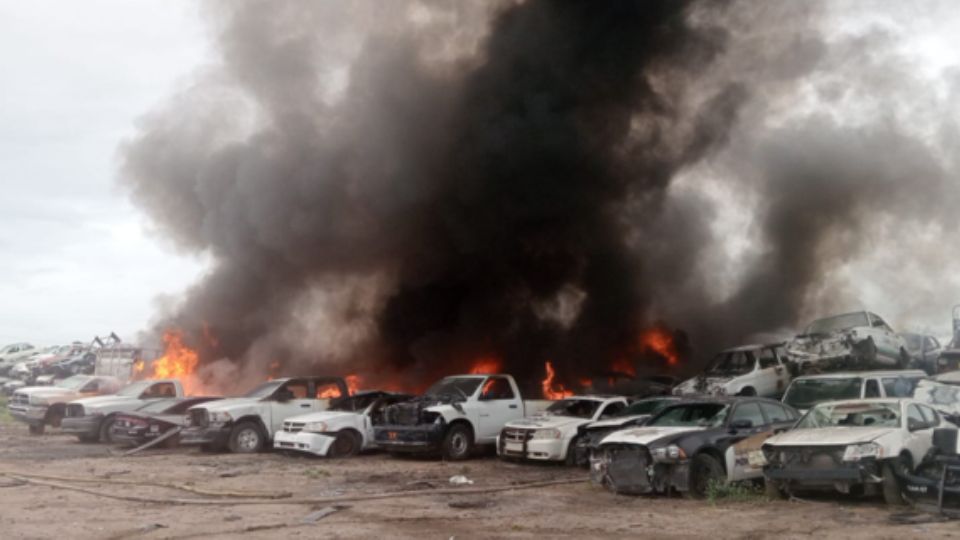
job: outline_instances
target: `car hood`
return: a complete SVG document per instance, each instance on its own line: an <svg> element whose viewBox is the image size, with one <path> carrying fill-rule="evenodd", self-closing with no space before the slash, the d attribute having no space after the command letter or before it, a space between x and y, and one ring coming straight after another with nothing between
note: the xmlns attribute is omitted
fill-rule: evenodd
<svg viewBox="0 0 960 540"><path fill-rule="evenodd" d="M561 428L583 424L589 421L588 419L554 415L536 415L512 421L506 424L505 427L522 428L535 428L539 429L552 428Z"/></svg>
<svg viewBox="0 0 960 540"><path fill-rule="evenodd" d="M80 395L74 390L53 386L33 386L29 387L24 387L15 391L18 393L38 397L56 397L74 395Z"/></svg>
<svg viewBox="0 0 960 540"><path fill-rule="evenodd" d="M94 396L82 398L73 401L70 403L83 405L85 409L94 409L98 407L108 407L114 405L140 401L134 396L102 395L104 396Z"/></svg>
<svg viewBox="0 0 960 540"><path fill-rule="evenodd" d="M863 443L873 441L896 430L898 428L880 427L832 427L828 428L815 428L797 429L773 436L764 444L776 446L830 446Z"/></svg>
<svg viewBox="0 0 960 540"><path fill-rule="evenodd" d="M645 421L652 416L648 414L642 415L634 415L610 418L589 423L586 427L589 429L597 428L598 429L616 427L635 421Z"/></svg>
<svg viewBox="0 0 960 540"><path fill-rule="evenodd" d="M690 433L707 429L703 427L638 427L617 431L610 434L601 441L601 444L617 443L626 444L647 445L660 439L690 432Z"/></svg>
<svg viewBox="0 0 960 540"><path fill-rule="evenodd" d="M200 404L190 408L192 409L205 409L209 411L227 411L238 408L253 406L259 403L261 400L254 398L229 398L218 400L214 402Z"/></svg>
<svg viewBox="0 0 960 540"><path fill-rule="evenodd" d="M362 415L361 413L345 411L323 411L321 412L316 412L285 418L284 422L295 422L302 423L321 422L331 423L341 421L354 419Z"/></svg>

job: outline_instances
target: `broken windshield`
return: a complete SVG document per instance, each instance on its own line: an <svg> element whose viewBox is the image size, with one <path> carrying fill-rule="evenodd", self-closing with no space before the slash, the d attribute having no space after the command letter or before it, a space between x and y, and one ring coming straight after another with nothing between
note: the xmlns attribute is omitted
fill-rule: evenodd
<svg viewBox="0 0 960 540"><path fill-rule="evenodd" d="M730 351L717 354L707 368L707 373L729 376L748 373L753 370L754 364L753 355L745 351Z"/></svg>
<svg viewBox="0 0 960 540"><path fill-rule="evenodd" d="M690 403L692 404L679 405L667 408L652 420L647 426L674 427L719 427L723 425L729 410L729 406L721 403Z"/></svg>
<svg viewBox="0 0 960 540"><path fill-rule="evenodd" d="M466 399L474 393L477 388L484 379L480 377L459 377L457 378L446 378L439 381L432 386L426 391L425 396L437 397L444 396L450 396L457 398Z"/></svg>
<svg viewBox="0 0 960 540"><path fill-rule="evenodd" d="M813 408L797 423L796 429L811 428L842 427L899 427L900 423L899 405L895 402L850 402L845 403L824 403Z"/></svg>
<svg viewBox="0 0 960 540"><path fill-rule="evenodd" d="M601 401L581 399L563 399L553 403L546 409L546 413L551 415L584 418L591 418L601 403Z"/></svg>
<svg viewBox="0 0 960 540"><path fill-rule="evenodd" d="M861 398L862 377L845 377L842 378L797 379L789 387L783 399L784 403L799 409L807 409L820 402Z"/></svg>
<svg viewBox="0 0 960 540"><path fill-rule="evenodd" d="M616 415L620 417L624 416L645 415L652 414L660 410L669 404L675 402L675 400L665 399L652 399L650 400L644 400L633 403Z"/></svg>
<svg viewBox="0 0 960 540"><path fill-rule="evenodd" d="M836 332L856 327L866 327L870 326L867 316L865 312L856 312L817 320L810 324L803 333L803 335L827 335Z"/></svg>

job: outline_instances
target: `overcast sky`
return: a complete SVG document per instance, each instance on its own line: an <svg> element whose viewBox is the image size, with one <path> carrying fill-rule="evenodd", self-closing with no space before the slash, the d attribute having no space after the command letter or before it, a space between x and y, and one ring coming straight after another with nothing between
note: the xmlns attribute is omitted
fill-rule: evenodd
<svg viewBox="0 0 960 540"><path fill-rule="evenodd" d="M151 319L158 295L179 293L203 271L203 262L176 254L168 243L149 232L145 218L129 202L115 181L118 142L133 133L136 119L162 101L211 56L195 3L181 0L86 0L80 1L0 0L0 70L3 86L0 95L0 184L3 188L0 237L0 342L29 341L39 344L54 344L114 331L129 339Z"/></svg>

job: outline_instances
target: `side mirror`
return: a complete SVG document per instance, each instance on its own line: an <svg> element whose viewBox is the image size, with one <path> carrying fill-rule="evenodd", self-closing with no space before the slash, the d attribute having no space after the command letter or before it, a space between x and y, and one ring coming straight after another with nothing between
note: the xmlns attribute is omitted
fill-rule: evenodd
<svg viewBox="0 0 960 540"><path fill-rule="evenodd" d="M753 422L748 419L739 419L733 421L730 425L731 429L738 430L745 429L749 429L753 427Z"/></svg>

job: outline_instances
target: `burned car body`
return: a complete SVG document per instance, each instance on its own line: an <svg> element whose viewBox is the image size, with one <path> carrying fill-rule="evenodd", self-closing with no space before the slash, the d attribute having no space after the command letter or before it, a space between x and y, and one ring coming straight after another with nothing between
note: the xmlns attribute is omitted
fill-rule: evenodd
<svg viewBox="0 0 960 540"><path fill-rule="evenodd" d="M903 488L910 498L915 508L925 511L947 516L955 519L960 518L960 438L955 427L936 428L933 433L933 447L924 460L914 472L906 471L903 477Z"/></svg>
<svg viewBox="0 0 960 540"><path fill-rule="evenodd" d="M933 430L948 425L933 408L910 399L870 399L821 403L808 411L792 430L769 439L763 444L764 470L768 495L775 496L796 488L819 488L851 493L854 487L863 487L865 494L881 490L888 504L904 504L899 478L923 461L932 446Z"/></svg>
<svg viewBox="0 0 960 540"><path fill-rule="evenodd" d="M788 368L786 355L781 344L769 344L765 345L749 345L726 350L715 356L703 373L678 385L672 392L676 395L704 394L719 395L738 395L768 397L777 397L783 394L791 378Z"/></svg>
<svg viewBox="0 0 960 540"><path fill-rule="evenodd" d="M668 405L679 402L682 398L673 396L661 396L634 401L618 414L609 418L602 419L580 426L574 447L575 455L574 460L577 465L588 466L591 453L597 449L604 438L611 433L625 428L642 426L657 413Z"/></svg>
<svg viewBox="0 0 960 540"><path fill-rule="evenodd" d="M692 497L704 497L710 482L728 482L758 478L762 473L745 454L737 452L736 445L749 438L766 436L790 428L799 415L793 408L772 400L752 397L704 397L686 399L663 409L644 426L614 432L604 438L590 460L591 481L617 493L628 494L668 493L676 491Z"/></svg>
<svg viewBox="0 0 960 540"><path fill-rule="evenodd" d="M132 411L117 414L111 428L111 440L115 442L126 443L134 445L141 445L164 435L171 429L182 428L189 422L186 413L190 407L219 399L219 397L187 397L183 398L157 399ZM168 446L176 446L179 442L178 437L174 436L164 443Z"/></svg>
<svg viewBox="0 0 960 540"><path fill-rule="evenodd" d="M903 339L891 329L884 320L875 314L863 310L816 320L785 346L787 354L799 373L828 371L842 369L867 369L881 367L903 369L907 368L911 359Z"/></svg>
<svg viewBox="0 0 960 540"><path fill-rule="evenodd" d="M934 336L930 335L904 332L900 334L907 348L907 352L911 356L913 365L931 375L938 373L938 361L941 355L943 348L938 339Z"/></svg>

